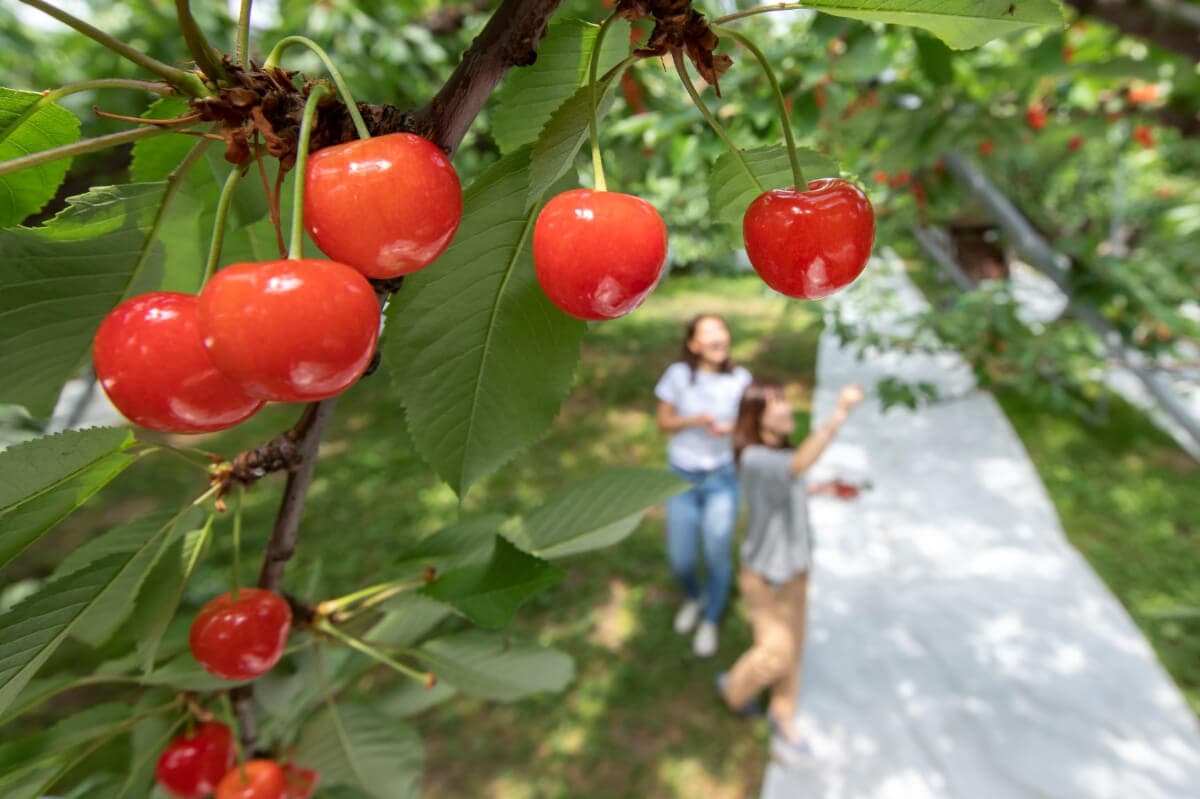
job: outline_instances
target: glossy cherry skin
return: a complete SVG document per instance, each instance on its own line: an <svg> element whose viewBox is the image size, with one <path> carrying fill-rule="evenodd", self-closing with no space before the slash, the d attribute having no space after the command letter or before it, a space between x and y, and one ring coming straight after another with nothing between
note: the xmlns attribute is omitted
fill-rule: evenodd
<svg viewBox="0 0 1200 799"><path fill-rule="evenodd" d="M667 255L667 229L661 217L651 204L635 196L613 192L576 189L558 194L544 206L536 221L533 236L533 254L537 279L547 297L563 311L578 318L592 321L613 319L625 315L641 304L661 278Z"/></svg>
<svg viewBox="0 0 1200 799"><path fill-rule="evenodd" d="M277 401L315 401L338 394L358 379L370 361L378 337L380 313L374 289L360 273L346 265L328 261L301 259L235 264L218 271L201 292L199 307L200 333L215 366L252 396Z"/></svg>
<svg viewBox="0 0 1200 799"><path fill-rule="evenodd" d="M371 278L392 278L421 269L433 262L448 246L462 218L462 191L457 173L446 155L429 140L409 133L395 133L324 148L312 155L307 164L303 219L309 234L322 252L334 260L352 266Z"/></svg>
<svg viewBox="0 0 1200 799"><path fill-rule="evenodd" d="M97 378L110 400L128 419L148 429L177 433L196 433L216 431L233 426L253 415L264 403L247 395L238 385L219 372L203 346L198 326L198 300L194 295L171 292L154 292L135 297L117 306L103 319L93 342L93 361Z"/></svg>
<svg viewBox="0 0 1200 799"><path fill-rule="evenodd" d="M215 799L287 799L287 785L283 769L275 761L263 759L252 759L239 766L235 766L223 777L216 790Z"/></svg>
<svg viewBox="0 0 1200 799"><path fill-rule="evenodd" d="M857 186L840 179L811 180L805 193L792 189L767 191L753 201L744 215L743 229L746 251L752 265L764 281L775 290L792 298L815 299L825 297L854 281L865 268L873 245L875 225L873 209L865 194Z"/></svg>
<svg viewBox="0 0 1200 799"><path fill-rule="evenodd" d="M161 754L156 767L156 778L159 785L170 795L182 799L197 799L211 795L216 786L234 764L236 752L231 730L226 725L215 722L201 723L191 732L176 737Z"/></svg>
<svg viewBox="0 0 1200 799"><path fill-rule="evenodd" d="M270 670L282 657L292 621L291 609L282 597L270 591L254 588L241 588L237 599L232 598L232 593L221 594L203 606L190 628L189 643L194 658L209 673L226 680L241 681L252 679Z"/></svg>
<svg viewBox="0 0 1200 799"><path fill-rule="evenodd" d="M312 769L302 768L289 763L283 767L284 774L287 787L285 799L311 799L319 784L319 773Z"/></svg>

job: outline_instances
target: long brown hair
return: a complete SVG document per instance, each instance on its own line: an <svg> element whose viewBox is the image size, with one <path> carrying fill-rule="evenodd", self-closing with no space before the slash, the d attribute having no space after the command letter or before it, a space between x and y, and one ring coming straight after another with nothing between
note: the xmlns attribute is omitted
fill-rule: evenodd
<svg viewBox="0 0 1200 799"><path fill-rule="evenodd" d="M752 382L746 387L740 400L737 418L732 435L735 458L738 462L745 447L755 445L766 445L762 435L761 422L763 414L769 400L784 397L784 387L776 381L759 379ZM785 437L780 446L784 448L791 446Z"/></svg>
<svg viewBox="0 0 1200 799"><path fill-rule="evenodd" d="M696 330L700 322L706 319L714 319L720 322L728 329L728 325L723 318L718 315L709 313L710 314L700 314L694 317L687 323L683 340L681 346L681 360L689 366L692 382L695 382L697 369L701 358L689 348L689 342L694 338ZM731 358L727 357L718 367L718 373L731 373L735 367Z"/></svg>

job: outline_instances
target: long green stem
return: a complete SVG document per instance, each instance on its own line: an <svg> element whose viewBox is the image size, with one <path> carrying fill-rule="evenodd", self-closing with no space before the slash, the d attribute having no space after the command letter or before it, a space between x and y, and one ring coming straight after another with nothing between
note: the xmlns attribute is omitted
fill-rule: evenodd
<svg viewBox="0 0 1200 799"><path fill-rule="evenodd" d="M164 79L182 93L197 97L207 96L211 93L197 75L161 62L118 39L48 3L43 0L20 0L20 2L35 8L65 24L121 56Z"/></svg>
<svg viewBox="0 0 1200 799"><path fill-rule="evenodd" d="M710 20L710 25L720 25L749 16L765 13L787 10L795 10L807 8L804 4L794 3L778 3L772 5L762 6L733 13Z"/></svg>
<svg viewBox="0 0 1200 799"><path fill-rule="evenodd" d="M248 67L248 42L252 0L241 0L236 32L235 53L236 63L244 69Z"/></svg>
<svg viewBox="0 0 1200 799"><path fill-rule="evenodd" d="M672 49L672 56L677 71L691 99L708 123L740 165L761 194L766 189L750 167L742 152L731 139L728 133L704 103L696 89L688 73L683 59L682 52L678 49Z"/></svg>
<svg viewBox="0 0 1200 799"><path fill-rule="evenodd" d="M186 44L201 71L211 81L215 82L222 79L228 80L229 76L223 66L214 56L214 49L191 13L189 0L176 0L175 4L178 23Z"/></svg>
<svg viewBox="0 0 1200 799"><path fill-rule="evenodd" d="M415 579L391 581L371 586L343 596L321 602L318 607L318 613L327 616L332 613L343 610L363 600L372 600L380 594L394 595L395 592L419 587L424 584L424 580Z"/></svg>
<svg viewBox="0 0 1200 799"><path fill-rule="evenodd" d="M590 57L588 78L589 84L589 134L592 154L594 173L594 187L596 191L607 191L599 142L598 125L598 102L596 86L598 68L604 39L611 26L619 18L615 12L602 23L596 37Z"/></svg>
<svg viewBox="0 0 1200 799"><path fill-rule="evenodd" d="M370 137L370 133L345 80L327 52L311 39L297 35L286 37L276 44L268 56L263 68L268 69L277 67L282 54L290 47L297 44L307 47L315 53L321 60L337 88L338 92L352 119L359 137L365 139Z"/></svg>
<svg viewBox="0 0 1200 799"><path fill-rule="evenodd" d="M245 494L245 486L239 483L237 503L234 514L232 534L232 597L236 598L240 597L240 555L243 507Z"/></svg>
<svg viewBox="0 0 1200 799"><path fill-rule="evenodd" d="M303 209L306 168L309 151L311 132L319 101L331 94L326 87L318 84L311 91L304 108L296 158L294 184L294 200L292 214L291 233L287 259L298 259L303 257Z"/></svg>
<svg viewBox="0 0 1200 799"><path fill-rule="evenodd" d="M0 163L0 176L9 174L61 159L98 151L172 132L172 128L155 125L127 130L88 139L41 151Z"/></svg>
<svg viewBox="0 0 1200 799"><path fill-rule="evenodd" d="M56 101L61 98L75 93L97 89L110 88L140 90L158 94L175 94L175 90L171 85L163 82L118 78L102 78L70 84L44 92L37 105L45 105Z"/></svg>
<svg viewBox="0 0 1200 799"><path fill-rule="evenodd" d="M795 191L804 192L808 185L804 178L797 151L793 132L785 99L773 69L763 52L747 37L730 29L713 29L717 34L730 36L751 52L758 61L771 87L776 99L787 150L793 175Z"/></svg>
<svg viewBox="0 0 1200 799"><path fill-rule="evenodd" d="M404 675L424 684L429 681L429 674L400 663L372 646L340 630L335 626L327 622L318 622L315 629L320 632L327 634L356 650Z"/></svg>
<svg viewBox="0 0 1200 799"><path fill-rule="evenodd" d="M236 187L242 175L240 167L235 167L228 176L224 184L218 201L208 256L201 286L205 285L215 272L220 259L227 219Z"/></svg>

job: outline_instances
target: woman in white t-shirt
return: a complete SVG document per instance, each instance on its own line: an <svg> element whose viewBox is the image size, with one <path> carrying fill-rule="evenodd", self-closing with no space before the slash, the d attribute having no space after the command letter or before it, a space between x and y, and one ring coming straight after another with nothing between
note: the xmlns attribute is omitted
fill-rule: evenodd
<svg viewBox="0 0 1200 799"><path fill-rule="evenodd" d="M667 544L669 564L686 597L674 620L675 631L683 635L698 626L693 641L694 654L705 658L715 653L718 644L717 627L728 599L732 580L732 543L738 508L738 488L730 436L743 389L751 382L750 372L730 362L730 332L721 317L701 314L688 324L680 360L667 368L654 390L659 401L657 419L660 430L673 434L667 447L670 468L691 483L693 488L667 501ZM698 576L699 550L703 547L706 583L702 588Z"/></svg>

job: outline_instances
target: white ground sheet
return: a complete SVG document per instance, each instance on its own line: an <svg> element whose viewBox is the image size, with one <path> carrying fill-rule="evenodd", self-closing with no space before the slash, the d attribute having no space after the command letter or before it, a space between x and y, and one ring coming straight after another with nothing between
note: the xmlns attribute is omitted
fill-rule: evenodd
<svg viewBox="0 0 1200 799"><path fill-rule="evenodd" d="M812 762L797 770L772 761L763 786L763 798L881 799L1061 797L1065 799L1182 799L1200 796L1200 726L1126 612L1065 538L1055 511L1024 448L991 394L973 391L971 375L954 353L934 357L879 353L859 362L827 332L820 345L814 419L827 418L841 385L855 380L868 389L887 374L936 382L952 400L909 412L901 409L882 414L870 398L855 414L813 472L813 480L835 476L874 483L856 502L817 497L810 508L817 541L800 723L815 750ZM841 300L847 312L886 326L891 312L876 305L883 295L909 309L925 301L892 259L880 259Z"/></svg>

